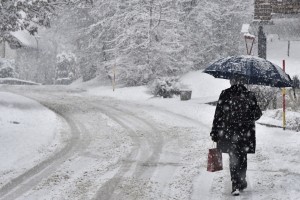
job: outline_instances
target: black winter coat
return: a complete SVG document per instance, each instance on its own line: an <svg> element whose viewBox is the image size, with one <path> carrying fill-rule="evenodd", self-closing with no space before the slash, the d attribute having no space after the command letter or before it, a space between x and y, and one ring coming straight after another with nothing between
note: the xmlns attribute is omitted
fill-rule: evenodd
<svg viewBox="0 0 300 200"><path fill-rule="evenodd" d="M212 140L217 142L217 148L221 149L222 153L228 153L232 147L237 148L244 151L248 153L255 153L256 144L255 127L255 121L261 117L262 113L257 103L256 97L253 92L248 91L246 87L242 85L234 85L229 88L222 91L219 98L216 109L213 124L212 130L210 134L212 138ZM237 122L238 120L233 117L228 116L226 112L232 101L231 100L235 96L239 96L243 95L248 102L250 106L247 110L247 116L248 120L241 122Z"/></svg>

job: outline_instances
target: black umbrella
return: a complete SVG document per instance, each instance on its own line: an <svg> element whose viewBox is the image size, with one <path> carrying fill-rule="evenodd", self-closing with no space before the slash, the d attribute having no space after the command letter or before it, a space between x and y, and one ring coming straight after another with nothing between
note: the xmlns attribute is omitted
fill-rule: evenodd
<svg viewBox="0 0 300 200"><path fill-rule="evenodd" d="M243 77L247 80L248 84L260 85L264 85L276 87L292 87L293 85L292 81L289 75L287 74L278 66L265 59L253 56L242 55L240 56L233 56L221 59L213 63L206 68L203 72L210 74L217 78L231 79L234 76L239 76Z"/></svg>

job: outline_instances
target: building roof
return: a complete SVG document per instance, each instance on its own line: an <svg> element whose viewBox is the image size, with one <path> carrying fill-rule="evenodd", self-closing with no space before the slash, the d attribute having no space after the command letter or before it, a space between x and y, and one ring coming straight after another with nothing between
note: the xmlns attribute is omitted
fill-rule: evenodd
<svg viewBox="0 0 300 200"><path fill-rule="evenodd" d="M22 47L29 48L37 48L37 44L36 37L32 35L30 35L28 31L15 31L17 32L13 32L9 33L17 40L14 42L18 42L18 45L15 46L10 43L11 47L12 48L14 49Z"/></svg>

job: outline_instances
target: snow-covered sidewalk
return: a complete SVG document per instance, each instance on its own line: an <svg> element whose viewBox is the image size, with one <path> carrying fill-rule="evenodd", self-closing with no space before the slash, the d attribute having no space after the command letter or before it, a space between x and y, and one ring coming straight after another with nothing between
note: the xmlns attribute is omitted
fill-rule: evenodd
<svg viewBox="0 0 300 200"><path fill-rule="evenodd" d="M10 93L4 92L0 92L0 161L0 186L3 185L13 178L23 173L37 164L53 153L59 144L59 134L57 134L59 129L59 120L55 113L54 113L40 104L30 99Z"/></svg>

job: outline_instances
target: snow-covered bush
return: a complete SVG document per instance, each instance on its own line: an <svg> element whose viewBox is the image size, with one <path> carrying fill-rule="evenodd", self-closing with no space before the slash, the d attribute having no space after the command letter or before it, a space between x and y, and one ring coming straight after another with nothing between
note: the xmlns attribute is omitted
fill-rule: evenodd
<svg viewBox="0 0 300 200"><path fill-rule="evenodd" d="M273 101L276 97L278 90L278 88L275 88L267 86L253 85L249 85L251 86L248 86L250 91L254 92L261 110L266 110L271 101Z"/></svg>
<svg viewBox="0 0 300 200"><path fill-rule="evenodd" d="M286 125L287 129L289 129L297 131L297 132L300 131L300 123L299 125L300 118L300 113L298 112L293 111L291 108L287 108L286 113ZM281 118L283 117L282 113L282 109L278 109L274 110L268 110L264 112L264 116L267 117L269 117L277 120L280 122L282 122L283 119Z"/></svg>
<svg viewBox="0 0 300 200"><path fill-rule="evenodd" d="M88 81L96 77L97 73L97 66L93 64L91 65L85 66L81 65L80 70L81 68L81 75L84 82L87 81Z"/></svg>
<svg viewBox="0 0 300 200"><path fill-rule="evenodd" d="M122 83L123 83L127 86L133 86L144 85L148 84L152 74L151 71L146 65L130 66L121 65L116 68L116 76L117 82Z"/></svg>
<svg viewBox="0 0 300 200"><path fill-rule="evenodd" d="M15 63L14 60L7 59L1 58L0 59L0 78L16 77L15 67Z"/></svg>
<svg viewBox="0 0 300 200"><path fill-rule="evenodd" d="M292 88L294 89L289 89L285 90L287 91L287 105L294 111L298 111L299 113L300 109L300 90L297 88Z"/></svg>
<svg viewBox="0 0 300 200"><path fill-rule="evenodd" d="M294 88L300 88L300 81L298 76L296 75L294 76L293 77L293 84Z"/></svg>
<svg viewBox="0 0 300 200"><path fill-rule="evenodd" d="M69 52L64 52L58 55L57 56L57 62L55 72L55 83L58 84L69 84L77 77L76 58L74 54Z"/></svg>
<svg viewBox="0 0 300 200"><path fill-rule="evenodd" d="M154 96L160 96L166 98L170 98L174 95L179 95L180 93L180 89L181 85L179 81L179 77L162 77L156 79L151 83L149 85L151 92Z"/></svg>

